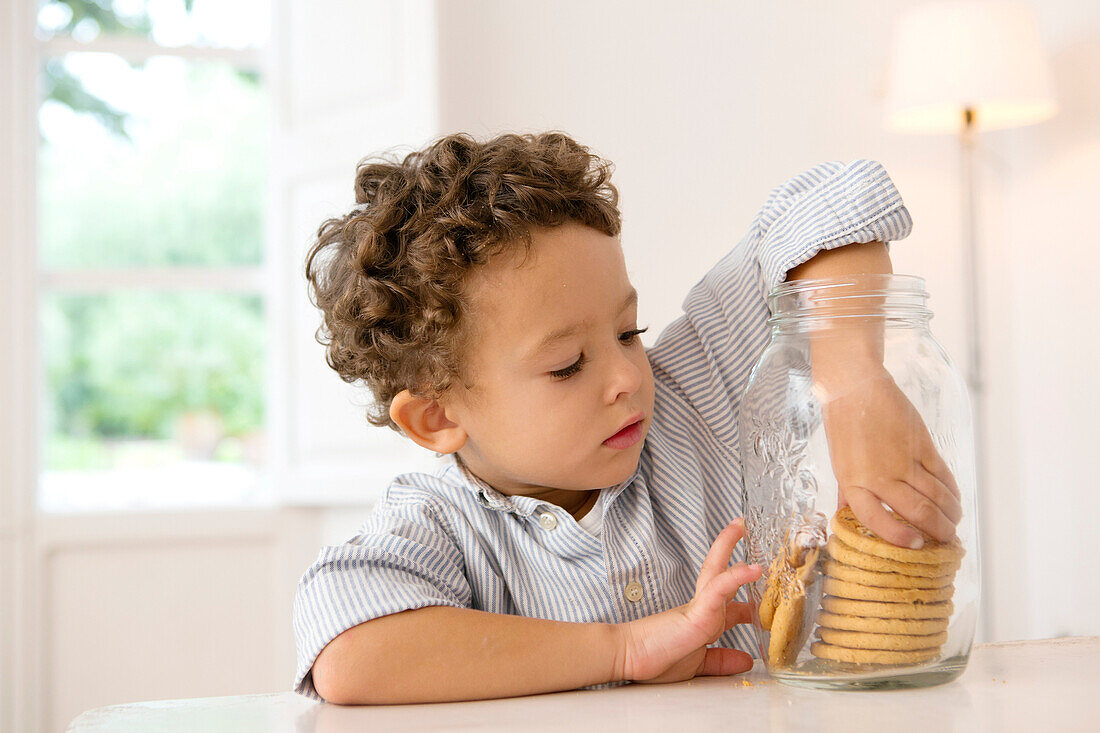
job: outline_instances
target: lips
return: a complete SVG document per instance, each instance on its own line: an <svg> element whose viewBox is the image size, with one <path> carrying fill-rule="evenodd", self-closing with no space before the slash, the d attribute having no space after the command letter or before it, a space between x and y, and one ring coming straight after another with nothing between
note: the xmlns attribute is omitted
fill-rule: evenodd
<svg viewBox="0 0 1100 733"><path fill-rule="evenodd" d="M642 422L644 419L644 413L637 413L613 435L604 441L603 445L610 448L619 449L627 448L635 444L641 439L643 431Z"/></svg>

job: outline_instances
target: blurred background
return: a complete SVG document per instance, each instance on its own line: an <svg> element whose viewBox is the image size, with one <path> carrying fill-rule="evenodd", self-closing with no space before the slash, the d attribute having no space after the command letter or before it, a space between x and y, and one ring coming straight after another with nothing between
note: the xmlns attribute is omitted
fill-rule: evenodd
<svg viewBox="0 0 1100 733"><path fill-rule="evenodd" d="M1099 634L1100 580L1077 569L1100 550L1092 524L1100 509L1100 480L1091 467L1100 397L1094 374L1100 348L1090 336L1098 311L1088 276L1100 270L1100 249L1083 223L1100 196L1100 9L1093 0L1017 3L1033 21L1054 115L996 130L979 113L967 168L958 129L903 132L889 121L901 22L925 2L854 0L761 3L455 0L6 0L0 7L0 171L0 295L0 730L57 730L88 708L142 700L284 691L291 685L295 663L290 618L295 582L323 545L348 538L394 474L434 467L432 455L364 421L368 395L334 376L313 336L320 317L307 300L302 258L321 220L350 207L355 163L372 152L416 149L443 133L563 130L614 162L624 218L623 243L650 345L703 273L742 236L772 187L820 161L871 158L885 163L914 219L913 235L891 247L895 271L926 278L935 335L964 374L974 365L971 293L979 297L986 498L983 520L984 611L976 642ZM994 24L1011 8L994 0L981 10L981 24ZM977 279L967 269L970 244L978 246Z"/></svg>

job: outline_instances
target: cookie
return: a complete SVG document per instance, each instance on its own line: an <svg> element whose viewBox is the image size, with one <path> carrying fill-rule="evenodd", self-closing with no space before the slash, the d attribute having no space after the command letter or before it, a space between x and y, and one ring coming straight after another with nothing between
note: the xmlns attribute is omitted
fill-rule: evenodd
<svg viewBox="0 0 1100 733"><path fill-rule="evenodd" d="M894 561L866 554L852 548L835 535L831 535L828 541L827 547L830 557L842 563L869 571L886 573L890 572L919 577L940 577L957 572L962 560L943 563L914 563Z"/></svg>
<svg viewBox="0 0 1100 733"><path fill-rule="evenodd" d="M771 630L776 607L778 602L783 581L780 574L787 570L784 553L780 552L769 566L765 588L759 608L759 613L762 629Z"/></svg>
<svg viewBox="0 0 1100 733"><path fill-rule="evenodd" d="M946 631L925 635L912 635L873 633L845 630L838 630L826 627L818 627L817 634L822 641L832 645L852 649L872 649L902 651L927 649L941 646L946 642L948 635Z"/></svg>
<svg viewBox="0 0 1100 733"><path fill-rule="evenodd" d="M834 533L855 550L878 557L902 562L925 563L944 563L958 561L964 555L964 550L958 537L947 543L938 542L918 529L926 544L919 550L896 546L879 537L866 527L857 519L850 506L844 506L832 518L830 525ZM898 521L914 529L913 525L903 518L896 512L891 511L892 516Z"/></svg>
<svg viewBox="0 0 1100 733"><path fill-rule="evenodd" d="M782 563L776 576L778 580L779 594L771 624L769 644L769 662L772 668L779 668L789 666L794 660L809 634L810 626L804 618L806 591L807 586L813 582L813 578L821 550L815 548L807 551L802 557L803 565L797 568L791 568L787 562Z"/></svg>
<svg viewBox="0 0 1100 733"><path fill-rule="evenodd" d="M823 611L818 614L817 623L824 627L833 629L888 634L926 635L945 631L948 627L948 618L934 619L913 619L879 618L839 614Z"/></svg>
<svg viewBox="0 0 1100 733"><path fill-rule="evenodd" d="M932 603L950 600L953 596L955 586L951 585L941 588L925 589L903 588L882 588L857 584L831 577L826 577L824 584L824 592L833 596L850 599L896 603Z"/></svg>
<svg viewBox="0 0 1100 733"><path fill-rule="evenodd" d="M938 577L911 576L893 572L875 572L842 563L828 558L824 564L824 571L827 576L862 585L884 588L919 588L926 589L939 588L952 584L954 577L953 573Z"/></svg>
<svg viewBox="0 0 1100 733"><path fill-rule="evenodd" d="M902 619L949 619L954 611L952 600L933 603L897 603L856 600L831 596L825 596L822 602L822 608L829 613L866 617Z"/></svg>
<svg viewBox="0 0 1100 733"><path fill-rule="evenodd" d="M795 568L805 566L809 551L814 551L812 564L817 562L820 552L820 547L824 544L826 535L824 527L827 522L825 515L818 513L820 524L815 533L812 527L805 527L796 532L792 533L786 545L782 547L771 563L765 577L765 585L758 611L762 628L770 631L783 588L789 583Z"/></svg>
<svg viewBox="0 0 1100 733"><path fill-rule="evenodd" d="M805 593L797 588L797 583L790 583L776 608L770 633L769 646L769 661L772 668L786 667L792 662L803 640L799 640L805 603Z"/></svg>
<svg viewBox="0 0 1100 733"><path fill-rule="evenodd" d="M900 651L888 650L854 649L832 645L822 641L811 644L811 652L818 657L835 661L868 664L904 665L920 663L934 658L939 655L939 648Z"/></svg>

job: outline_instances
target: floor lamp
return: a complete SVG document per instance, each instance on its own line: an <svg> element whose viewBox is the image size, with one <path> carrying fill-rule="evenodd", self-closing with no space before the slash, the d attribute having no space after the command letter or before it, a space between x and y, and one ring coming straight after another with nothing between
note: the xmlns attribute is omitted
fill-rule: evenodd
<svg viewBox="0 0 1100 733"><path fill-rule="evenodd" d="M976 178L974 172L974 151L978 132L1038 123L1054 115L1057 109L1051 93L1050 74L1037 25L1030 7L1021 3L998 0L933 2L912 7L900 16L894 34L887 98L886 126L890 130L903 133L952 134L959 136L964 250L962 259L969 287L967 335L969 364L967 378L973 412L981 557L991 559L987 525L990 508L985 466L984 394L981 341L982 264L978 244ZM993 635L989 573L982 572L982 621L987 635Z"/></svg>

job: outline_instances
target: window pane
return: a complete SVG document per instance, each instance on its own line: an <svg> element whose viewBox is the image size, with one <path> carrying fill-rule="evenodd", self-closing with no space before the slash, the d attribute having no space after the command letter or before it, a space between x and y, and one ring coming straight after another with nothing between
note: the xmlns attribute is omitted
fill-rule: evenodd
<svg viewBox="0 0 1100 733"><path fill-rule="evenodd" d="M265 500L258 478L264 455L264 314L260 296L213 293L165 293L127 292L91 295L47 294L42 298L41 325L45 390L40 508L49 511L241 504Z"/></svg>
<svg viewBox="0 0 1100 733"><path fill-rule="evenodd" d="M42 136L39 161L39 228L43 268L248 265L261 263L266 169L267 96L258 77L222 63L189 61L172 57L153 57L137 68L114 54L77 53L47 60L43 72L43 100L38 114Z"/></svg>
<svg viewBox="0 0 1100 733"><path fill-rule="evenodd" d="M141 36L164 46L196 45L235 48L259 47L267 43L270 27L267 0L38 0L37 35L44 39L59 35L70 35L80 42L90 42L103 35Z"/></svg>

